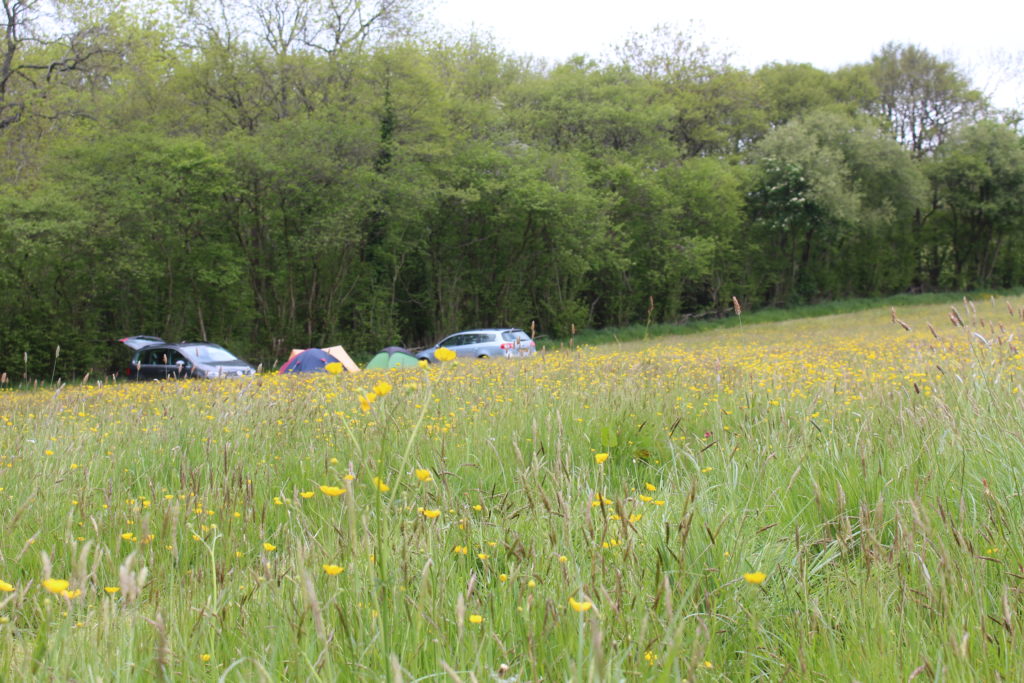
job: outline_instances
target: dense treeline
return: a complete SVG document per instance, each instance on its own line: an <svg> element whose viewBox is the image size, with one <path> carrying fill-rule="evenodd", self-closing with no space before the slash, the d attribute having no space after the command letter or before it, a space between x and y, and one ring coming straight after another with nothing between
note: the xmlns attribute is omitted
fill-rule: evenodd
<svg viewBox="0 0 1024 683"><path fill-rule="evenodd" d="M37 0L2 0L6 38L0 60L0 368L13 376L51 374L58 343L57 373L79 372L103 363L105 339L135 333L222 341L252 359L272 364L293 347L341 342L356 353L395 343L415 346L467 325L518 325L558 337L577 327L678 320L725 309L732 296L757 307L912 290L1019 285L1024 282L1024 152L1015 114L993 110L954 65L911 45L887 45L867 61L829 73L805 64L769 64L751 73L690 38L661 28L626 41L611 59L578 58L554 66L504 53L483 40L432 37L404 0L270 0L174 2L141 12L110 2L61 3L55 17Z"/></svg>

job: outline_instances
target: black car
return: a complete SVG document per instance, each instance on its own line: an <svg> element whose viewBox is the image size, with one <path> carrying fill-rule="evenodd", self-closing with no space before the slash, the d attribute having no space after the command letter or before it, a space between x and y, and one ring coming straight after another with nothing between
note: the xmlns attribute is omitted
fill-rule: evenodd
<svg viewBox="0 0 1024 683"><path fill-rule="evenodd" d="M137 348L128 367L123 372L127 378L141 380L153 380L171 378L208 378L250 376L256 374L256 369L245 361L240 359L220 345L204 342L165 343L161 341L148 343ZM138 337L128 338L135 341L149 341Z"/></svg>

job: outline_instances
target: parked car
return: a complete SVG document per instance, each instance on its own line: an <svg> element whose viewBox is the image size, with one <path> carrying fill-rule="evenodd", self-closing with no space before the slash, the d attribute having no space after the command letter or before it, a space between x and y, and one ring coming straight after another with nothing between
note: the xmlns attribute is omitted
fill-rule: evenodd
<svg viewBox="0 0 1024 683"><path fill-rule="evenodd" d="M130 364L124 371L124 376L135 380L153 380L171 378L210 378L247 376L256 374L255 368L220 345L204 342L165 343L161 341L146 344L136 349ZM127 339L140 340L136 337Z"/></svg>
<svg viewBox="0 0 1024 683"><path fill-rule="evenodd" d="M463 331L447 336L435 345L417 353L415 357L432 362L436 361L435 352L443 347L455 352L457 356L477 358L498 357L520 357L533 355L536 350L535 343L523 330L514 328L492 328Z"/></svg>

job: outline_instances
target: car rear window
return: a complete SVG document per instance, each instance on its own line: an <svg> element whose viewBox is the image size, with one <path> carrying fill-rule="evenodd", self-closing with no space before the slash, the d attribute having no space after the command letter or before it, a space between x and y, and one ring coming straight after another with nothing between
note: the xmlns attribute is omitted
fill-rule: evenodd
<svg viewBox="0 0 1024 683"><path fill-rule="evenodd" d="M524 342L529 340L529 338L522 330L503 331L502 336L503 340L511 342L514 341Z"/></svg>

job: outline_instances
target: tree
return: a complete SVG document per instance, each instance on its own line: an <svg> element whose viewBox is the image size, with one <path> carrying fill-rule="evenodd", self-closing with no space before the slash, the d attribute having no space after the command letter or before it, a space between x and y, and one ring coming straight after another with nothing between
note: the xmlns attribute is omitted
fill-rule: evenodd
<svg viewBox="0 0 1024 683"><path fill-rule="evenodd" d="M761 67L755 72L755 76L765 93L765 97L769 107L768 118L775 125L781 125L813 110L831 104L835 101L830 91L831 75L808 64L782 63L772 63Z"/></svg>
<svg viewBox="0 0 1024 683"><path fill-rule="evenodd" d="M641 154L653 157L671 153L665 134L671 125L672 109L657 86L620 66L602 66L583 57L577 57L555 67L549 74L535 74L512 87L508 94L509 115L521 141L559 151L578 150L595 157Z"/></svg>
<svg viewBox="0 0 1024 683"><path fill-rule="evenodd" d="M824 145L812 129L798 120L772 132L753 150L756 172L753 188L749 195L750 208L763 250L761 285L768 301L778 304L813 299L828 293L830 277L827 266L844 236L851 230L860 209L860 197L853 186L847 166L840 150Z"/></svg>
<svg viewBox="0 0 1024 683"><path fill-rule="evenodd" d="M959 288L992 285L1001 254L1012 244L1019 245L1024 234L1024 149L1021 138L1007 126L989 121L982 121L958 130L936 153L937 158L933 173L940 209L936 219L950 247L952 285ZM1005 280L1000 284L1014 284L1014 280Z"/></svg>
<svg viewBox="0 0 1024 683"><path fill-rule="evenodd" d="M898 141L910 150L915 158L920 158L934 151L957 125L976 119L985 109L988 103L980 92L971 88L968 79L958 71L953 63L942 60L917 46L887 43L866 68L879 90L878 96L870 105L871 112L882 116L889 122L891 132Z"/></svg>
<svg viewBox="0 0 1024 683"><path fill-rule="evenodd" d="M907 151L881 131L874 120L821 109L772 132L754 152L758 170L749 206L760 232L766 264L766 283L773 283L773 300L810 299L826 296L866 295L908 287L914 275L915 260L911 257L917 247L907 226L926 197L926 181Z"/></svg>
<svg viewBox="0 0 1024 683"><path fill-rule="evenodd" d="M3 39L0 48L0 132L30 116L42 114L52 117L73 115L75 111L54 103L53 92L62 89L74 90L103 83L100 76L116 66L117 58L124 52L113 26L115 12L81 17L85 22L66 25L49 10L42 0L0 0L3 13L2 19Z"/></svg>
<svg viewBox="0 0 1024 683"><path fill-rule="evenodd" d="M729 66L728 55L716 53L711 46L701 42L691 33L676 31L665 25L659 25L647 34L634 34L616 52L623 65L656 87L661 94L655 102L669 110L668 137L674 144L678 155L683 157L724 155L735 154L765 133L767 124L759 85L748 71Z"/></svg>
<svg viewBox="0 0 1024 683"><path fill-rule="evenodd" d="M621 236L622 260L611 263L596 276L592 299L598 302L596 320L603 325L622 325L641 321L652 296L655 302L654 319L675 323L684 315L720 306L723 287L738 283L739 270L737 237L744 219L743 168L715 159L691 159L654 170L639 161L623 160L601 171L599 184L616 198L610 217Z"/></svg>

